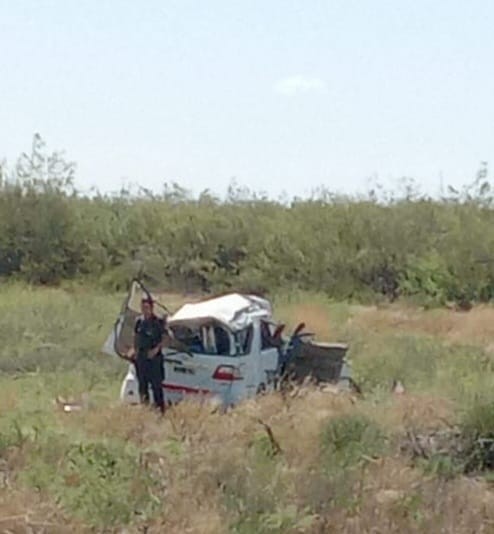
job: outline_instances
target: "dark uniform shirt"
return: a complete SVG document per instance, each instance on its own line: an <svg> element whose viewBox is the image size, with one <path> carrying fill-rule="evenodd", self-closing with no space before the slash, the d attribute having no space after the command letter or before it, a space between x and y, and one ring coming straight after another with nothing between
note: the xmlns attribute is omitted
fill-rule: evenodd
<svg viewBox="0 0 494 534"><path fill-rule="evenodd" d="M164 321L153 315L147 319L141 316L136 321L134 330L135 334L135 348L138 357L147 357L149 351L154 348L160 343L162 342L164 330Z"/></svg>

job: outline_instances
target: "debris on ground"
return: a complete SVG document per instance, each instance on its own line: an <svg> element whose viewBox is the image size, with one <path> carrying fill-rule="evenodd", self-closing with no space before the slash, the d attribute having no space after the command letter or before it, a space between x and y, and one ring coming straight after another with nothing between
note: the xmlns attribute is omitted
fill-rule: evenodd
<svg viewBox="0 0 494 534"><path fill-rule="evenodd" d="M405 388L403 384L400 380L396 380L396 378L393 382L392 388L392 392L396 395L401 395L405 393L406 392Z"/></svg>
<svg viewBox="0 0 494 534"><path fill-rule="evenodd" d="M54 402L57 407L66 413L79 412L88 409L89 405L89 396L87 393L83 393L77 401L72 398L66 399L61 396L57 396Z"/></svg>

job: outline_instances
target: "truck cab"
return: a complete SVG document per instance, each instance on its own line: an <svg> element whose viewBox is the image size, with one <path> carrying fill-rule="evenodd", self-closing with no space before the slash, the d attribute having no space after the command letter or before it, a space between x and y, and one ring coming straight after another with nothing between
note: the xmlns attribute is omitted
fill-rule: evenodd
<svg viewBox="0 0 494 534"><path fill-rule="evenodd" d="M271 304L268 300L254 295L232 293L186 304L172 314L161 311L162 316L166 315L167 326L163 346L164 378L162 385L166 403L173 404L187 398L209 399L224 406L232 406L243 400L274 389L280 377L286 370L299 380L316 371L319 379L342 383L350 378L349 368L345 359L347 345L335 344L326 344L303 341L305 334L293 336L288 339L282 337L283 325L278 325L273 321ZM103 348L104 353L124 357L132 344L133 326L139 313L140 300L144 295L153 296L138 282L134 282L115 325ZM121 387L120 398L123 403L140 403L134 364L130 363Z"/></svg>
<svg viewBox="0 0 494 534"><path fill-rule="evenodd" d="M163 348L164 372L163 388L166 402L175 403L187 397L213 398L225 405L233 405L262 391L272 389L279 364L279 349L269 340L272 332L271 306L268 301L256 296L233 293L222 296L184 305L167 318L167 331ZM124 357L132 343L132 326L139 313L139 303L142 296L138 283L131 290L112 332L104 345L103 352ZM120 396L122 401L128 403L139 403L139 396L134 365L130 362L127 374L122 384Z"/></svg>

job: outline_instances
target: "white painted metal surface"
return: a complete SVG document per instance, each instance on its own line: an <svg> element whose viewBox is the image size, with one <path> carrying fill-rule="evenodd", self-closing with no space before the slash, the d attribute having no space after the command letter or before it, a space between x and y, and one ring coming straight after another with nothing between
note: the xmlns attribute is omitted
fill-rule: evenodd
<svg viewBox="0 0 494 534"><path fill-rule="evenodd" d="M270 318L272 314L271 304L265 299L251 295L243 295L234 293L196 303L189 303L184 305L174 314L169 319L168 323L171 324L178 322L191 321L196 322L208 319L213 319L227 326L233 331L241 330L249 325L257 318Z"/></svg>
<svg viewBox="0 0 494 534"><path fill-rule="evenodd" d="M272 390L279 363L279 350L263 341L262 327L272 329L272 311L270 302L260 297L230 294L221 297L184 305L168 319L168 325L172 332L177 335L184 330L196 339L198 348L192 343L186 343L189 351L183 352L168 348L164 349L164 363L165 379L163 383L165 401L174 403L188 397L211 400L224 405L233 405L260 392ZM134 404L139 402L138 386L134 365L130 364L121 388L120 397L122 402ZM124 315L123 313L102 347L103 353L116 356L114 341L119 335ZM341 374L342 383L350 377L350 370L345 362ZM222 349L218 340L218 328L222 331Z"/></svg>

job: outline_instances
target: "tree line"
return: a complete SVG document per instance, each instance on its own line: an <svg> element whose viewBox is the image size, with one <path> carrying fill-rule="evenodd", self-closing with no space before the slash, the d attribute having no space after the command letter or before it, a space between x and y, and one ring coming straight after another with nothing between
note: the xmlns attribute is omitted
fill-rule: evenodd
<svg viewBox="0 0 494 534"><path fill-rule="evenodd" d="M451 188L439 199L420 194L411 182L398 195L370 191L360 197L342 197L322 189L310 198L280 202L233 185L223 200L206 191L196 197L176 184L166 185L159 195L143 190L132 193L124 190L115 195L82 195L74 189L75 165L58 152L48 153L41 136L35 135L30 153L22 154L12 171L0 166L0 278L21 279L33 284L57 284L65 280L90 279L109 289L123 289L130 278L137 275L157 281L165 289L209 292L235 289L263 292L298 289L321 292L338 299L362 299L414 297L435 305L451 301L490 301L494 296L494 210L486 163L482 166L474 182L460 192Z"/></svg>

